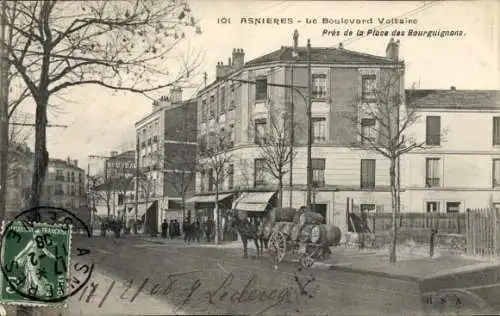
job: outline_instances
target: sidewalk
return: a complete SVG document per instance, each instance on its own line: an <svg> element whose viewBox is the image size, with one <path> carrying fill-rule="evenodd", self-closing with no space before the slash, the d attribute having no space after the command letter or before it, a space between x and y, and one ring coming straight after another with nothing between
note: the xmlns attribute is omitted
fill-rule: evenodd
<svg viewBox="0 0 500 316"><path fill-rule="evenodd" d="M182 311L177 310L166 302L151 296L149 292L139 292L133 302L130 302L131 298L138 292L138 284L132 286L126 294L124 299L120 298L126 288L125 282L121 280L116 280L95 269L90 280L87 284L88 288L83 288L74 296L68 299L67 307L63 308L44 307L36 309L36 316L68 316L85 315L94 316L103 315L110 316L114 315L118 316L131 315L185 315ZM15 315L15 307L6 305L7 315ZM92 287L96 287L94 293L90 295Z"/></svg>

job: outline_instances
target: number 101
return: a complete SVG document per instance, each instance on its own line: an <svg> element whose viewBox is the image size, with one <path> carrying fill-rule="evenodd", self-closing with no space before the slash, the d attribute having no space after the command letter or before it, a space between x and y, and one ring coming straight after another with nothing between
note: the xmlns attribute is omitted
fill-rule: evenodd
<svg viewBox="0 0 500 316"><path fill-rule="evenodd" d="M220 24L229 24L231 23L231 19L229 18L221 17L223 18L217 18L217 23Z"/></svg>

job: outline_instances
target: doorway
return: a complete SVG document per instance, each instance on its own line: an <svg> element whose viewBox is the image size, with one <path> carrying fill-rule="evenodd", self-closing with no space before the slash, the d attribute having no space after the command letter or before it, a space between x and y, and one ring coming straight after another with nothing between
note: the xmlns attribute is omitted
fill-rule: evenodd
<svg viewBox="0 0 500 316"><path fill-rule="evenodd" d="M325 220L326 222L327 218L327 204L313 204L311 205L313 212L315 212L321 214Z"/></svg>

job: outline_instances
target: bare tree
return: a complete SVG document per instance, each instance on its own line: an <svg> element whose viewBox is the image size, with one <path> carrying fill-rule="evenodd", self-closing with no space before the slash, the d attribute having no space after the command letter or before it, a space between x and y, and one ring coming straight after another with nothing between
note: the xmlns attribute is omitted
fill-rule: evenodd
<svg viewBox="0 0 500 316"><path fill-rule="evenodd" d="M415 108L409 105L405 99L403 83L404 71L399 69L382 73L378 86L374 86L369 91L365 91L363 95L357 97L355 102L359 113L350 119L355 123L357 134L360 140L361 149L366 149L379 154L388 159L390 163L389 170L392 207L393 233L389 260L392 264L396 262L396 251L397 229L396 221L397 215L400 211L400 185L399 162L401 156L417 148L422 148L425 142L420 142L409 135L409 129L419 118Z"/></svg>
<svg viewBox="0 0 500 316"><path fill-rule="evenodd" d="M6 160L7 170L7 174L6 179L8 181L14 178L22 170L28 166L31 160L31 156L28 157L29 154L25 152L24 145L31 135L30 130L26 129L19 125L13 124L9 124L8 143L8 157ZM25 115L21 115L21 113L17 113L12 117L19 123L27 123L27 118Z"/></svg>
<svg viewBox="0 0 500 316"><path fill-rule="evenodd" d="M296 151L291 142L291 133L294 128L298 128L298 125L292 122L290 115L283 109L275 107L271 102L267 107L268 109L268 115L263 124L258 124L258 121L254 120L253 124L253 129L255 138L255 142L258 146L261 160L263 160L265 171L278 181L279 198L278 205L282 207L283 185L283 178L289 172L290 162L296 155ZM263 126L262 130L257 126Z"/></svg>
<svg viewBox="0 0 500 316"><path fill-rule="evenodd" d="M72 2L50 0L46 1L7 2L12 10L8 10L7 24L13 31L11 44L6 47L10 63L19 75L36 103L35 124L35 158L30 205L38 205L48 163L48 155L46 144L47 108L51 97L69 88L90 85L96 85L117 91L125 91L144 94L187 81L199 64L198 56L187 56L187 60L180 60L179 70L178 74L172 74L171 64L168 60L177 44L185 37L187 29L194 27L199 34L199 29L189 7L185 1L154 1L150 0L122 1L84 1Z"/></svg>
<svg viewBox="0 0 500 316"><path fill-rule="evenodd" d="M231 170L232 154L230 150L230 134L226 131L210 131L206 134L202 136L199 142L199 152L198 169L208 175L209 179L209 190L212 190L211 185L215 188L215 208L214 210L216 230L215 235L215 242L219 244L220 238L220 225L219 194L222 185L227 177L230 176L233 170Z"/></svg>

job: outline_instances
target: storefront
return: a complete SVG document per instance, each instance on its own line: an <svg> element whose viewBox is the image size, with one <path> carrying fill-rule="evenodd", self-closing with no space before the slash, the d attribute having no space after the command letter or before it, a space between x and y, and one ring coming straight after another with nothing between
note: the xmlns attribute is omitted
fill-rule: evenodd
<svg viewBox="0 0 500 316"><path fill-rule="evenodd" d="M246 213L252 220L259 220L272 208L276 206L277 200L277 191L271 192L246 192L242 193L240 197L233 203L232 209L237 212L241 211Z"/></svg>
<svg viewBox="0 0 500 316"><path fill-rule="evenodd" d="M233 194L219 194L217 199L215 194L210 195L197 195L185 201L188 206L186 213L186 217L192 220L196 219L202 223L211 218L215 223L216 219L214 213L216 201L219 209L219 214L220 231L223 232L227 231L227 225L229 221L229 217L234 196Z"/></svg>

